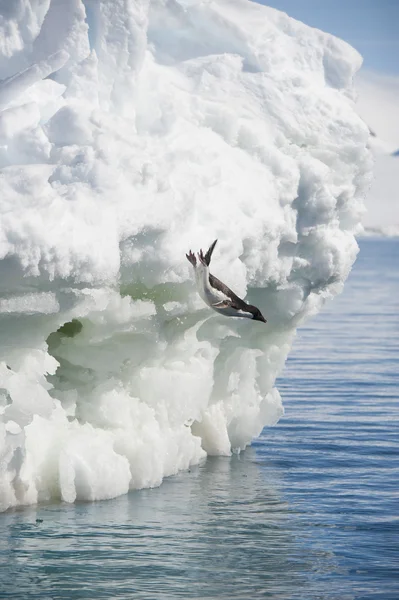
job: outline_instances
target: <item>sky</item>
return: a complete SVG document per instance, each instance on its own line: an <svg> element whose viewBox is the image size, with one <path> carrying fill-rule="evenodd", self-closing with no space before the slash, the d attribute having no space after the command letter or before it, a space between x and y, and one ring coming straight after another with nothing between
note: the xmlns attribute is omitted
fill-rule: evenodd
<svg viewBox="0 0 399 600"><path fill-rule="evenodd" d="M258 0L259 3L276 8L307 24L340 37L356 48L364 58L364 68L368 70L375 70L382 73L399 75L399 0Z"/></svg>
<svg viewBox="0 0 399 600"><path fill-rule="evenodd" d="M253 0L285 12L290 16L312 26L342 38L358 50L363 57L363 65L355 79L355 84L358 94L357 109L360 115L376 135L372 142L374 157L374 181L370 191L365 200L367 211L363 220L365 227L392 234L399 235L399 156L392 158L391 153L399 148L399 0Z"/></svg>

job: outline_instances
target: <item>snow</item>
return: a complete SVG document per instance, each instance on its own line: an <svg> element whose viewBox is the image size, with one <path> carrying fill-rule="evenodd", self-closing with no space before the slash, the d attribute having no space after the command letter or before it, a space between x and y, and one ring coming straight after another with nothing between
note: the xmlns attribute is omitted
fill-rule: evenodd
<svg viewBox="0 0 399 600"><path fill-rule="evenodd" d="M356 239L372 166L367 125L356 115L352 80L362 58L344 42L293 20L278 11L243 0L72 0L21 0L13 7L2 8L0 58L0 173L2 193L0 201L0 509L58 498L68 502L115 497L131 489L159 485L163 478L204 459L207 453L227 455L244 448L267 425L274 425L284 412L274 381L282 369L298 325L321 308L326 299L341 291L357 253ZM269 323L224 318L209 310L197 295L186 251L208 246L216 238L220 239L212 261L212 272L263 312Z"/></svg>

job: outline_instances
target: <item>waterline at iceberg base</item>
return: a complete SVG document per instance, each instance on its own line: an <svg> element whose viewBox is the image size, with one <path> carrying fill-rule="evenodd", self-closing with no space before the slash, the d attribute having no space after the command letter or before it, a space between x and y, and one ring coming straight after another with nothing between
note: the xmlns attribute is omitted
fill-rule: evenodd
<svg viewBox="0 0 399 600"><path fill-rule="evenodd" d="M0 156L1 179L0 258L0 509L59 498L67 502L111 498L136 488L160 485L163 478L200 461L208 454L225 454L242 449L268 425L275 424L284 411L274 383L289 351L296 327L341 289L358 252L355 239L370 178L371 158L367 148L368 129L355 112L352 78L362 61L356 51L340 40L302 24L273 9L243 0L152 0L44 2L24 1L3 11L0 35ZM216 238L220 239L211 270L235 291L260 308L269 323L224 318L209 310L198 297L185 252L207 246Z"/></svg>

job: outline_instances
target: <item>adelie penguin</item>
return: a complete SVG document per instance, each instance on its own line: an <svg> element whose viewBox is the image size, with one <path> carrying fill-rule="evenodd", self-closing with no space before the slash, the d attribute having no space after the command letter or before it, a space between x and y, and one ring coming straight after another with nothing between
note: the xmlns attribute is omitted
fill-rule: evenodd
<svg viewBox="0 0 399 600"><path fill-rule="evenodd" d="M206 304L221 315L232 317L242 317L266 323L266 320L258 308L247 303L236 295L231 289L209 272L209 267L212 254L218 240L215 240L204 256L202 249L197 255L198 260L191 250L185 255L194 268L197 288L199 294Z"/></svg>

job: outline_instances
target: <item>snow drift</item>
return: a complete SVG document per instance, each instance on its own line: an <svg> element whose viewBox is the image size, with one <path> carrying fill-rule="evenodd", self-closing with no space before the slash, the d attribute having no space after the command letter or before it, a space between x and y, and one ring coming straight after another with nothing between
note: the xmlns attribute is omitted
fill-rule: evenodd
<svg viewBox="0 0 399 600"><path fill-rule="evenodd" d="M352 78L362 59L345 43L293 20L278 11L243 0L22 0L2 7L0 42L0 165L1 169L0 280L0 503L2 508L57 498L67 501L110 498L134 488L159 485L163 478L201 460L207 453L226 454L244 448L265 426L276 423L284 410L274 380L283 367L297 325L320 309L325 299L340 291L358 251L355 239L369 177L368 130L353 108ZM186 252L204 247L219 238L211 270L262 310L269 324L224 318L210 311L197 296Z"/></svg>

